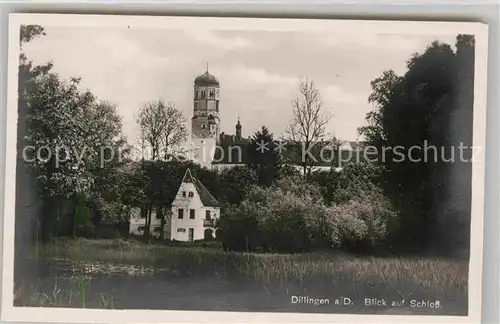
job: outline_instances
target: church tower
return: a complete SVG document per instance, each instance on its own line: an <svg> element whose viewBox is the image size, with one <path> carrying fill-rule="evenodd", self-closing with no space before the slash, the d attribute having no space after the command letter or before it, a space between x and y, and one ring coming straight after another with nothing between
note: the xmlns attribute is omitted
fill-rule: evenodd
<svg viewBox="0 0 500 324"><path fill-rule="evenodd" d="M203 165L209 167L212 161L215 148L220 131L219 106L219 82L217 78L208 72L208 65L205 73L197 77L194 82L193 116L191 120L191 138L192 142L195 147L195 159Z"/></svg>
<svg viewBox="0 0 500 324"><path fill-rule="evenodd" d="M241 140L242 138L242 126L240 122L240 121L239 117L237 123L235 127L236 131L236 140Z"/></svg>

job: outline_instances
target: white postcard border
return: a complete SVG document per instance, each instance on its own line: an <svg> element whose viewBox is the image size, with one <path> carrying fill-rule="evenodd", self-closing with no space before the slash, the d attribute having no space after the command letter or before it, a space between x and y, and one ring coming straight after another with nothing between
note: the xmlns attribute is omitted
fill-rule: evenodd
<svg viewBox="0 0 500 324"><path fill-rule="evenodd" d="M1 321L80 323L86 322L103 323L220 323L224 322L237 323L324 323L328 322L347 323L363 322L408 323L478 323L481 319L484 198L484 183L486 116L486 89L488 38L488 26L480 23L457 22L346 20L304 19L236 18L129 16L105 15L50 14L10 14L9 29L6 153L3 236L3 255ZM19 32L21 24L36 24L44 26L78 26L125 27L131 24L134 28L179 29L246 30L285 31L334 31L359 32L376 29L381 33L396 34L475 34L475 56L473 145L478 151L472 167L471 238L469 272L469 316L422 316L314 314L196 311L73 309L51 308L13 307L13 280L14 230L16 170L17 115L19 47Z"/></svg>

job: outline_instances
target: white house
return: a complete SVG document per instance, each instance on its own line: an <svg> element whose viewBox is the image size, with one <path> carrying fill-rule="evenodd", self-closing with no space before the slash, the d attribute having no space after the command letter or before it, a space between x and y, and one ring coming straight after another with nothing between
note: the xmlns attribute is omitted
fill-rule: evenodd
<svg viewBox="0 0 500 324"><path fill-rule="evenodd" d="M171 217L167 222L167 226L171 231L166 230L165 237L171 240L191 242L215 237L215 222L220 216L220 207L218 202L198 179L194 173L189 169L187 169L175 198L172 204L172 210Z"/></svg>
<svg viewBox="0 0 500 324"><path fill-rule="evenodd" d="M171 214L166 219L164 230L164 239L188 242L212 238L215 238L215 222L220 216L220 208L218 202L198 179L194 173L187 168L175 198L171 206ZM133 208L131 212L129 233L133 235L143 235L144 232L146 219L141 217L139 208ZM154 209L151 216L151 223L150 232L152 236L159 238L160 234L161 220L157 217Z"/></svg>

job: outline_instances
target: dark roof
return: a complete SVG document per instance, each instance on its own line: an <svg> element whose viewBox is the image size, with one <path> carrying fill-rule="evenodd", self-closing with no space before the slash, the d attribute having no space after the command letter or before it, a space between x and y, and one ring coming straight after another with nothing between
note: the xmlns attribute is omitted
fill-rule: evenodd
<svg viewBox="0 0 500 324"><path fill-rule="evenodd" d="M217 150L215 150L214 155L213 164L247 164L248 160L249 142L231 142L229 143L223 143L219 144Z"/></svg>
<svg viewBox="0 0 500 324"><path fill-rule="evenodd" d="M196 78L194 82L195 85L200 86L219 86L219 82L217 78L209 73L207 70L205 73L197 77Z"/></svg>
<svg viewBox="0 0 500 324"><path fill-rule="evenodd" d="M357 141L349 141L349 143L353 150L360 150L364 149L364 148L366 144L365 142Z"/></svg>
<svg viewBox="0 0 500 324"><path fill-rule="evenodd" d="M372 153L368 153L361 150L331 150L329 142L316 144L306 156L314 166L337 166L340 164L345 164L351 162L362 162L368 159L372 161L376 158ZM214 159L212 163L215 165L226 164L248 164L250 144L248 139L234 140L233 135L223 134L214 155ZM287 143L284 147L280 154L285 161L293 165L301 165L303 158L302 146L298 143ZM360 145L360 149L363 147Z"/></svg>
<svg viewBox="0 0 500 324"><path fill-rule="evenodd" d="M190 183L194 184L197 190L201 200L202 204L206 207L219 207L219 203L212 195L196 176L196 174L188 168L186 171L182 181L182 183Z"/></svg>

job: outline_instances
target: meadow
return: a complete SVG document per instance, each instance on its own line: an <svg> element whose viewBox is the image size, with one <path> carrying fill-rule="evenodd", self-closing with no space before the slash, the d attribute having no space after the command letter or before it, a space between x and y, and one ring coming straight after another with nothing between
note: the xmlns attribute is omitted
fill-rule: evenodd
<svg viewBox="0 0 500 324"><path fill-rule="evenodd" d="M220 280L265 291L282 293L287 295L309 293L328 295L334 291L337 295L349 296L362 298L366 296L381 296L395 299L412 297L421 299L446 300L451 304L467 305L468 262L461 260L446 260L435 258L401 257L363 257L340 253L274 254L263 254L232 252L225 252L217 246L146 244L137 241L113 240L78 240L59 241L53 244L38 246L30 257L35 260L63 260L76 264L93 264L95 269L102 264L138 266L162 271L161 277L154 277L159 281L187 278L192 281ZM35 306L43 302L47 306L63 306L68 303L75 307L114 308L113 297L110 291L97 292L90 302L91 307L74 297L85 295L85 290L94 285L90 276L82 281L81 276L76 276L69 291L62 291L58 288L43 292L37 292L25 285L17 290L17 306ZM38 294L38 298L33 298L34 294ZM58 291L57 297L53 292Z"/></svg>

